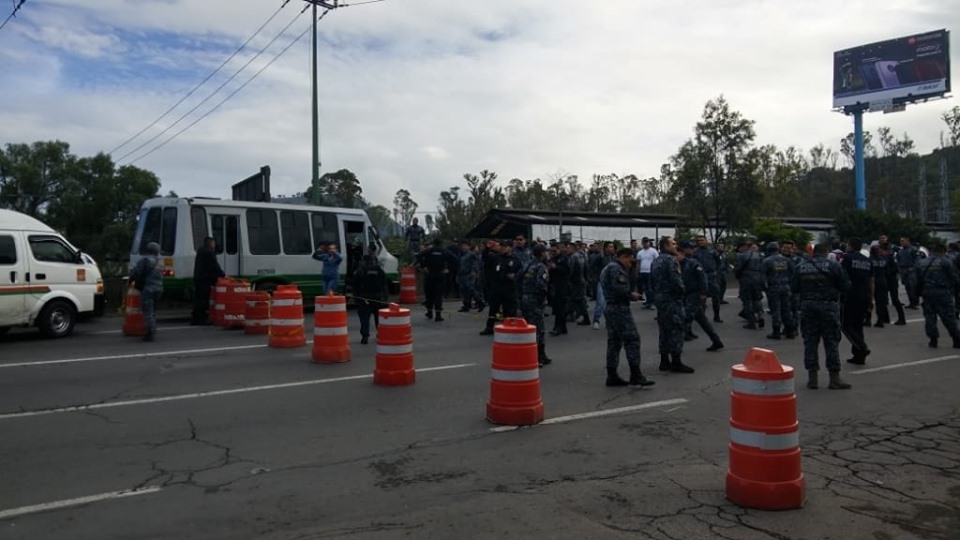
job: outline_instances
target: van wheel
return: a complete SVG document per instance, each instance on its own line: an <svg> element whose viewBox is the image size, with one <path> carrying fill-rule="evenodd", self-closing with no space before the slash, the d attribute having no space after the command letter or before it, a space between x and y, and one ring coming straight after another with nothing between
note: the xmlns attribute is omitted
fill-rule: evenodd
<svg viewBox="0 0 960 540"><path fill-rule="evenodd" d="M47 304L41 312L37 323L42 334L48 338L61 338L71 335L74 329L77 317L76 311L72 304L66 301L60 300L56 300Z"/></svg>

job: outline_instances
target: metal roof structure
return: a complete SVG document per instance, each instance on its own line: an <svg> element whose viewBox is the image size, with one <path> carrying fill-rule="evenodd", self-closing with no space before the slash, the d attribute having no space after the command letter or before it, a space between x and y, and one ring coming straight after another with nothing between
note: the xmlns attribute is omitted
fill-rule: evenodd
<svg viewBox="0 0 960 540"><path fill-rule="evenodd" d="M564 212L517 209L491 209L483 218L465 237L470 238L511 238L517 235L530 235L530 230L533 225L547 225L569 227L579 226L621 228L675 228L678 220L677 215L628 213L602 213L578 211Z"/></svg>

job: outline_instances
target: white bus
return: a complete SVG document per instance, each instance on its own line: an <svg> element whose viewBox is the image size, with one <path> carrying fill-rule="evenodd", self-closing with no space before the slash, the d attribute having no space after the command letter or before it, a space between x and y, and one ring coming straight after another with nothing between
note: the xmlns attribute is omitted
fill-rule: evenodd
<svg viewBox="0 0 960 540"><path fill-rule="evenodd" d="M399 282L398 261L385 248L364 210L356 209L197 198L154 198L146 201L141 209L131 252L130 268L146 253L147 244L154 241L160 245L164 268L164 296L190 298L193 293L193 273L195 256L205 237L213 237L216 242L216 256L226 275L247 279L256 290L270 291L282 284L296 284L308 300L322 293L321 263L311 258L317 245L334 242L343 256L340 268L341 278L352 273L369 246L374 246L376 255L396 290Z"/></svg>

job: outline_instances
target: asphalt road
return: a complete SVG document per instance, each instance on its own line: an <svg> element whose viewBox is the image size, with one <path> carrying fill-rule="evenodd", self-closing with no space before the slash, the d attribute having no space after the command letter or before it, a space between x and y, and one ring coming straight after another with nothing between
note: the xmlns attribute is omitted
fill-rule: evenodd
<svg viewBox="0 0 960 540"><path fill-rule="evenodd" d="M0 337L0 539L90 538L319 539L457 538L832 539L960 539L960 350L927 348L918 311L908 312L908 326L866 330L873 352L866 367L846 370L852 391L805 390L801 341L767 341L765 333L740 329L735 302L722 307L725 323L717 326L728 347L719 353L705 353L706 338L687 343L686 361L698 369L692 376L657 372L655 312L634 308L642 339L643 369L658 384L646 390L603 387L606 332L570 325L570 335L547 339L555 363L540 372L548 424L498 431L485 420L492 340L479 334L481 318L453 314L436 324L414 309L415 386L386 388L372 384L375 345L360 345L355 315L351 313L352 362L323 366L310 362L310 346L291 350L266 348L266 338L165 319L154 344L120 335L120 318L105 318L80 325L72 338L48 342L29 330ZM738 508L723 497L729 433L730 369L755 345L774 349L782 362L798 368L798 401L807 501L801 510L768 512Z"/></svg>

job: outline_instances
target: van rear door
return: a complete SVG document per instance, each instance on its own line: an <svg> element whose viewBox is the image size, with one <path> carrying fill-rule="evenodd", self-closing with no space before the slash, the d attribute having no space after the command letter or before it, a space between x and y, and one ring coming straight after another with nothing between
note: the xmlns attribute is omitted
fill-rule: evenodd
<svg viewBox="0 0 960 540"><path fill-rule="evenodd" d="M27 322L27 313L26 308L29 291L26 281L26 259L22 245L23 239L21 232L7 231L0 231L0 327L19 325Z"/></svg>

